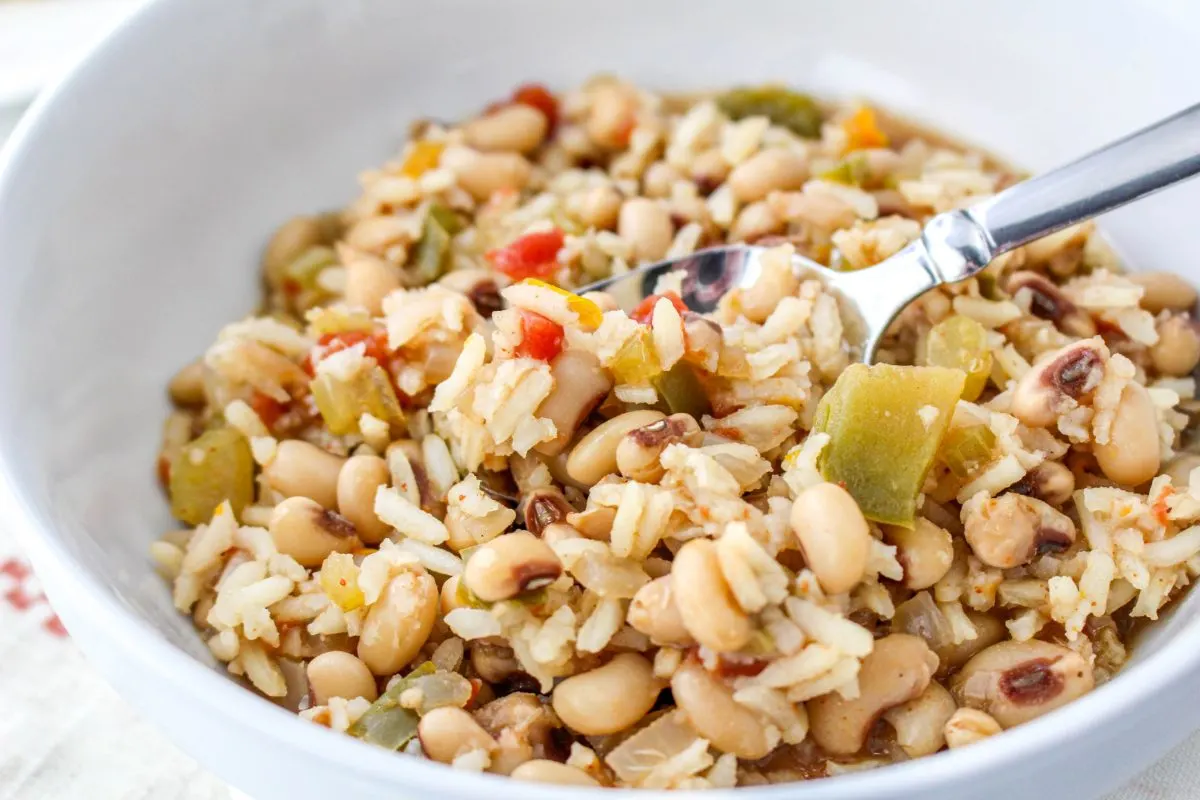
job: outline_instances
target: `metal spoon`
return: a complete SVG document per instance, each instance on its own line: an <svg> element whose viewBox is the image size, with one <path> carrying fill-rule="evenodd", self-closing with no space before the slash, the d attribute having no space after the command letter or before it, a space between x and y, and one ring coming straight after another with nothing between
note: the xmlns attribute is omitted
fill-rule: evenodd
<svg viewBox="0 0 1200 800"><path fill-rule="evenodd" d="M1028 242L1113 209L1200 173L1200 107L1199 103L1057 169L1015 185L967 209L941 213L928 221L920 238L876 266L858 271L837 272L804 257L793 256L797 273L816 275L836 292L854 325L847 325L857 355L870 364L889 323L916 297L937 286L966 280L985 268L993 259ZM692 311L712 312L721 296L734 288L747 288L756 281L761 271L760 256L768 248L751 245L729 245L700 251L692 255L644 266L625 274L596 282L576 291L607 291L628 309L652 292L659 277L675 270L684 270L683 299Z"/></svg>

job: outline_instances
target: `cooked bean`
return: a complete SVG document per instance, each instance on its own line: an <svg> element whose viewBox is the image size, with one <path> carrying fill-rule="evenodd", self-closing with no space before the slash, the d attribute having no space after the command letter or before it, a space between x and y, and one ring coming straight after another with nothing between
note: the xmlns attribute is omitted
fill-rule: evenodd
<svg viewBox="0 0 1200 800"><path fill-rule="evenodd" d="M800 279L786 262L781 264L774 260L764 262L764 267L756 282L738 295L738 305L741 312L748 319L761 325L775 309L782 297L796 295L800 285Z"/></svg>
<svg viewBox="0 0 1200 800"><path fill-rule="evenodd" d="M613 734L632 726L644 717L654 705L663 686L653 675L651 662L642 656L634 653L621 653L600 667L570 677L556 685L552 694L553 709L565 724L575 732L588 736Z"/></svg>
<svg viewBox="0 0 1200 800"><path fill-rule="evenodd" d="M1076 529L1071 519L1042 501L1016 493L1010 493L969 505L964 510L964 536L974 553L983 563L996 568L1005 569L1022 566L1042 554L1060 552L1070 547L1076 539Z"/></svg>
<svg viewBox="0 0 1200 800"><path fill-rule="evenodd" d="M326 508L336 508L338 476L345 460L305 441L294 439L279 442L275 457L263 470L267 484L287 497L308 497Z"/></svg>
<svg viewBox="0 0 1200 800"><path fill-rule="evenodd" d="M972 744L994 735L1002 732L1001 726L991 715L973 708L962 708L955 711L945 724L943 733L946 744L951 749L955 749Z"/></svg>
<svg viewBox="0 0 1200 800"><path fill-rule="evenodd" d="M391 578L384 588L377 602L371 606L364 621L358 643L357 654L377 676L390 676L401 670L411 662L428 639L437 616L439 601L438 589L432 577L422 569L404 571Z"/></svg>
<svg viewBox="0 0 1200 800"><path fill-rule="evenodd" d="M731 170L731 165L727 162L719 147L715 147L699 153L692 161L690 165L691 176L694 183L699 187L702 194L707 194L725 181Z"/></svg>
<svg viewBox="0 0 1200 800"><path fill-rule="evenodd" d="M630 132L634 124L637 107L637 98L630 88L615 83L595 87L592 91L592 102L585 124L586 132L592 141L603 148L617 150L627 145Z"/></svg>
<svg viewBox="0 0 1200 800"><path fill-rule="evenodd" d="M459 184L477 200L486 201L496 192L501 190L518 191L528 183L532 169L530 164L522 155L515 153L486 153L464 148L456 152L450 167L455 174Z"/></svg>
<svg viewBox="0 0 1200 800"><path fill-rule="evenodd" d="M685 626L671 589L671 577L667 575L653 580L641 587L631 600L627 614L627 622L636 630L648 636L654 644L684 647L694 645L694 640Z"/></svg>
<svg viewBox="0 0 1200 800"><path fill-rule="evenodd" d="M269 285L277 288L282 285L286 269L307 250L313 247L330 243L336 236L336 227L331 216L314 215L294 217L277 229L268 243L263 255L262 264L264 275Z"/></svg>
<svg viewBox="0 0 1200 800"><path fill-rule="evenodd" d="M439 592L439 605L440 611L443 617L458 608L470 607L459 597L458 589L461 579L461 575L450 576L443 584Z"/></svg>
<svg viewBox="0 0 1200 800"><path fill-rule="evenodd" d="M764 199L750 204L741 210L730 229L728 235L729 241L754 241L763 237L780 231L786 223Z"/></svg>
<svg viewBox="0 0 1200 800"><path fill-rule="evenodd" d="M517 103L503 107L483 116L471 120L462 127L466 143L480 151L508 151L526 154L536 150L546 135L548 124L546 116L540 111L530 106Z"/></svg>
<svg viewBox="0 0 1200 800"><path fill-rule="evenodd" d="M521 764L530 760L566 756L562 742L562 723L537 695L527 692L516 692L488 702L475 713L475 720L499 743L499 750L494 754L490 771L499 774L509 774Z"/></svg>
<svg viewBox="0 0 1200 800"><path fill-rule="evenodd" d="M627 432L644 426L665 417L661 412L650 410L630 411L608 420L589 432L576 443L567 460L567 473L579 483L591 487L603 477L617 472L616 452L621 440Z"/></svg>
<svg viewBox="0 0 1200 800"><path fill-rule="evenodd" d="M391 532L390 526L380 520L374 510L374 500L379 487L388 485L390 475L387 464L382 458L372 455L359 455L347 459L340 469L337 482L337 504L339 512L354 525L361 539L368 544L377 544Z"/></svg>
<svg viewBox="0 0 1200 800"><path fill-rule="evenodd" d="M562 564L552 549L538 538L524 530L500 536L479 547L468 561L463 573L463 581L475 596L486 602L495 602L512 598L523 592L544 587L557 579L562 572Z"/></svg>
<svg viewBox="0 0 1200 800"><path fill-rule="evenodd" d="M421 717L417 731L423 753L432 760L447 764L451 763L459 756L475 750L484 750L490 753L497 749L497 743L468 712L456 707L445 706L431 710Z"/></svg>
<svg viewBox="0 0 1200 800"><path fill-rule="evenodd" d="M643 193L646 197L655 198L664 198L669 197L675 184L684 178L675 167L663 161L657 161L648 166L642 177Z"/></svg>
<svg viewBox="0 0 1200 800"><path fill-rule="evenodd" d="M605 184L593 187L572 198L569 206L579 221L585 226L598 230L610 230L616 227L622 203L622 196L613 186Z"/></svg>
<svg viewBox="0 0 1200 800"><path fill-rule="evenodd" d="M886 711L882 716L895 731L897 743L908 756L914 758L935 753L946 743L944 731L947 722L958 708L949 691L937 682L930 682L924 692L916 698Z"/></svg>
<svg viewBox="0 0 1200 800"><path fill-rule="evenodd" d="M205 380L207 369L202 361L195 361L181 368L171 379L168 385L168 392L171 399L176 405L186 407L203 405L206 399Z"/></svg>
<svg viewBox="0 0 1200 800"><path fill-rule="evenodd" d="M796 498L791 511L791 526L798 540L806 561L826 592L839 593L849 591L862 580L867 566L871 543L871 535L865 518L850 494L838 484L822 483L806 489Z"/></svg>
<svg viewBox="0 0 1200 800"><path fill-rule="evenodd" d="M518 766L510 773L511 777L523 780L545 783L563 785L600 786L598 782L581 769L554 761L546 759L534 759Z"/></svg>
<svg viewBox="0 0 1200 800"><path fill-rule="evenodd" d="M617 509L600 506L593 506L581 512L573 512L567 515L566 523L572 527L586 538L602 541L609 541L611 537L611 532Z"/></svg>
<svg viewBox="0 0 1200 800"><path fill-rule="evenodd" d="M333 650L321 654L312 659L307 666L307 675L314 702L321 705L327 704L331 697L353 698L363 697L372 702L379 696L375 679L368 667L357 657L349 653Z"/></svg>
<svg viewBox="0 0 1200 800"><path fill-rule="evenodd" d="M401 286L401 278L399 270L393 265L381 259L367 256L351 258L344 264L345 276L345 300L349 305L363 308L374 317L382 314L382 302L387 295Z"/></svg>
<svg viewBox="0 0 1200 800"><path fill-rule="evenodd" d="M1006 729L1040 716L1081 696L1094 688L1094 679L1091 664L1077 653L1063 646L1036 640L1025 642L1007 641L996 644L981 652L966 663L953 680L951 688L959 704L987 712Z"/></svg>
<svg viewBox="0 0 1200 800"><path fill-rule="evenodd" d="M673 240L674 228L668 212L664 206L652 199L637 197L625 200L620 210L618 222L618 234L632 246L634 260L640 262L660 260L665 256Z"/></svg>
<svg viewBox="0 0 1200 800"><path fill-rule="evenodd" d="M803 156L789 149L775 147L762 150L733 169L728 178L728 184L738 200L744 203L748 203L763 199L771 192L799 189L808 178L808 166Z"/></svg>
<svg viewBox="0 0 1200 800"><path fill-rule="evenodd" d="M501 683L520 670L520 665L510 647L485 640L477 640L470 643L470 655L472 667L481 678L491 683Z"/></svg>
<svg viewBox="0 0 1200 800"><path fill-rule="evenodd" d="M1141 307L1155 314L1164 310L1183 311L1191 309L1196 303L1197 291L1189 282L1180 276L1169 272L1152 272L1135 273L1128 275L1129 279L1143 287L1144 292L1140 302Z"/></svg>
<svg viewBox="0 0 1200 800"><path fill-rule="evenodd" d="M619 441L616 452L616 463L621 474L633 480L656 484L662 477L665 471L660 462L661 453L671 444L685 443L691 446L698 446L703 432L693 416L685 413L677 413L628 432Z"/></svg>
<svg viewBox="0 0 1200 800"><path fill-rule="evenodd" d="M885 528L885 538L897 548L897 558L904 571L903 585L908 589L919 590L931 587L948 572L953 561L953 539L948 531L922 517L917 519L913 530L892 525Z"/></svg>
<svg viewBox="0 0 1200 800"><path fill-rule="evenodd" d="M1115 482L1129 486L1135 486L1150 480L1157 474L1161 461L1161 444L1158 432L1158 414L1147 390L1139 383L1129 382L1123 390L1113 419L1108 443L1094 445L1093 451L1097 462L1104 474Z"/></svg>
<svg viewBox="0 0 1200 800"><path fill-rule="evenodd" d="M268 530L279 553L292 557L304 567L318 567L330 553L339 552L348 553L360 548L362 543L353 524L338 514L328 510L309 498L297 496L286 499L274 508L268 524Z"/></svg>
<svg viewBox="0 0 1200 800"><path fill-rule="evenodd" d="M526 529L534 535L540 537L548 526L562 522L574 510L560 490L552 487L544 487L532 491L523 497L518 510L523 518Z"/></svg>
<svg viewBox="0 0 1200 800"><path fill-rule="evenodd" d="M692 539L685 543L676 554L671 571L671 586L676 605L686 629L697 642L717 652L734 652L745 646L750 640L753 629L749 618L733 596L723 576L714 542L707 539Z"/></svg>
<svg viewBox="0 0 1200 800"><path fill-rule="evenodd" d="M515 511L507 507L498 508L482 516L471 515L456 505L448 510L444 519L448 535L447 545L456 552L461 552L471 547L489 542L504 533L511 525L516 517Z"/></svg>
<svg viewBox="0 0 1200 800"><path fill-rule="evenodd" d="M1072 343L1040 360L1021 378L1013 392L1010 412L1027 425L1033 427L1046 427L1052 425L1060 414L1072 405L1069 401L1076 400L1095 389L1103 377L1107 356L1102 343L1097 339L1087 339Z"/></svg>
<svg viewBox="0 0 1200 800"><path fill-rule="evenodd" d="M1150 348L1151 360L1157 370L1164 374L1172 376L1185 376L1191 374L1200 362L1200 337L1193 321L1183 316L1171 316L1158 325L1159 341Z"/></svg>
<svg viewBox="0 0 1200 800"><path fill-rule="evenodd" d="M934 650L940 659L938 677L943 679L952 672L988 647L1007 638L1009 633L1002 619L990 614L967 609L966 614L976 631L976 638L965 640L957 644L947 644Z"/></svg>
<svg viewBox="0 0 1200 800"><path fill-rule="evenodd" d="M906 634L892 634L876 641L872 652L863 659L858 678L860 692L857 698L849 700L834 692L815 698L807 703L811 736L824 750L835 755L851 755L861 750L873 726L883 713L896 706L919 697L927 688L938 665L938 659L921 638Z"/></svg>
<svg viewBox="0 0 1200 800"><path fill-rule="evenodd" d="M602 368L598 358L584 349L566 349L551 361L550 368L555 385L535 412L537 417L549 419L555 424L557 433L556 438L537 444L534 451L551 457L564 451L585 419L608 394L612 387L612 382L607 372Z"/></svg>
<svg viewBox="0 0 1200 800"><path fill-rule="evenodd" d="M1037 317L1054 322L1060 330L1080 338L1087 338L1096 335L1096 326L1088 313L1078 308L1065 294L1060 287L1041 274L1029 271L1020 271L1009 275L1006 285L1007 291L1021 301L1020 292L1028 293L1030 313Z"/></svg>
<svg viewBox="0 0 1200 800"><path fill-rule="evenodd" d="M1058 462L1046 461L1036 467L1017 483L1010 487L1010 491L1031 496L1054 506L1061 506L1072 497L1076 483L1074 474L1069 468Z"/></svg>
<svg viewBox="0 0 1200 800"><path fill-rule="evenodd" d="M734 701L732 690L722 682L710 675L698 661L689 661L677 668L671 679L672 695L679 708L686 714L691 726L717 749L744 759L759 759L769 754L776 743L768 734L764 724L754 712Z"/></svg>

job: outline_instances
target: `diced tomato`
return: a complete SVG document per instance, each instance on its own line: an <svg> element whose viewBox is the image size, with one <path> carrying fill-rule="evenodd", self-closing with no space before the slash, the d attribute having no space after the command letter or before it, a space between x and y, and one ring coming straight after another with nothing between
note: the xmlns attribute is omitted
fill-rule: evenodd
<svg viewBox="0 0 1200 800"><path fill-rule="evenodd" d="M170 481L171 465L170 460L164 456L160 455L157 461L157 476L162 486L165 487L169 486Z"/></svg>
<svg viewBox="0 0 1200 800"><path fill-rule="evenodd" d="M630 315L633 320L641 324L647 325L651 323L654 308L659 299L667 298L681 315L689 309L677 293L669 291L664 293L651 295L643 300Z"/></svg>
<svg viewBox="0 0 1200 800"><path fill-rule="evenodd" d="M349 348L361 343L365 344L365 355L374 359L378 364L386 366L390 355L387 339L386 331L378 330L371 333L356 331L324 334L318 341L317 353L318 357L314 360L319 361L333 354Z"/></svg>
<svg viewBox="0 0 1200 800"><path fill-rule="evenodd" d="M473 709L476 701L483 685L483 680L476 678L467 679L471 687L472 688L467 702L464 708Z"/></svg>
<svg viewBox="0 0 1200 800"><path fill-rule="evenodd" d="M486 257L497 271L501 272L515 280L530 278L546 278L552 275L558 267L556 259L558 252L564 244L564 234L560 229L556 228L549 231L542 231L525 234L505 247L487 251Z"/></svg>
<svg viewBox="0 0 1200 800"><path fill-rule="evenodd" d="M517 355L546 361L550 361L561 352L564 335L563 327L539 313L521 309L520 314L520 321L522 340L516 351Z"/></svg>
<svg viewBox="0 0 1200 800"><path fill-rule="evenodd" d="M548 120L548 131L553 132L558 119L558 103L554 96L541 84L532 83L521 85L514 93L512 100L516 103L530 106L542 112Z"/></svg>
<svg viewBox="0 0 1200 800"><path fill-rule="evenodd" d="M287 410L287 406L279 402L267 395L256 391L251 397L249 404L267 428L273 432L279 419Z"/></svg>

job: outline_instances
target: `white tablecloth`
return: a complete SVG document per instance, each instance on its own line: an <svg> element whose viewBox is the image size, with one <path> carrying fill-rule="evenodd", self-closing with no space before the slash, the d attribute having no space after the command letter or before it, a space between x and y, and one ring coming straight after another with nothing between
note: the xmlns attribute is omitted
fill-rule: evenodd
<svg viewBox="0 0 1200 800"><path fill-rule="evenodd" d="M61 800L66 797L92 800L247 800L177 749L135 713L93 671L59 625L38 590L37 583L0 519L0 685L3 689L4 713L0 715L0 800ZM1195 800L1200 797L1200 737L1199 733L1162 761L1106 800ZM0 143L16 120L16 110L0 108Z"/></svg>

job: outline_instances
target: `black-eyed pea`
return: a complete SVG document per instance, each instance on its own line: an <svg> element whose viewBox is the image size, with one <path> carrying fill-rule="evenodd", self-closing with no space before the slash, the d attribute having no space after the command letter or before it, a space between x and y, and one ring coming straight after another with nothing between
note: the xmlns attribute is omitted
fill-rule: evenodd
<svg viewBox="0 0 1200 800"><path fill-rule="evenodd" d="M392 577L385 586L378 600L370 607L362 627L357 648L357 655L375 675L390 676L401 670L413 660L429 638L439 607L439 593L434 579L422 569L407 569Z"/></svg>
<svg viewBox="0 0 1200 800"><path fill-rule="evenodd" d="M463 269L449 272L438 281L439 284L465 295L472 303L478 313L485 318L490 319L493 313L504 308L505 304L493 275L490 271L481 269Z"/></svg>
<svg viewBox="0 0 1200 800"><path fill-rule="evenodd" d="M198 360L190 363L179 370L171 379L168 385L168 392L171 399L178 406L187 407L203 405L206 400L205 383L207 368L202 361Z"/></svg>
<svg viewBox="0 0 1200 800"><path fill-rule="evenodd" d="M740 211L729 231L729 241L747 241L751 242L779 231L784 227L785 222L766 200L760 200L748 205Z"/></svg>
<svg viewBox="0 0 1200 800"><path fill-rule="evenodd" d="M884 713L897 706L920 697L929 685L938 665L938 658L920 637L907 634L891 634L875 642L873 651L863 659L858 677L860 692L857 698L848 700L835 692L810 700L807 705L811 737L826 751L835 755L849 755L859 752L865 744L871 729Z"/></svg>
<svg viewBox="0 0 1200 800"><path fill-rule="evenodd" d="M401 286L401 276L397 267L381 259L370 256L350 257L344 265L345 275L345 300L350 305L365 309L370 315L375 316L382 314L382 302L387 295Z"/></svg>
<svg viewBox="0 0 1200 800"><path fill-rule="evenodd" d="M440 763L450 764L458 757L471 751L482 750L490 753L496 751L497 743L469 713L458 707L445 706L428 711L419 722L417 732L423 753L429 758Z"/></svg>
<svg viewBox="0 0 1200 800"><path fill-rule="evenodd" d="M654 676L651 662L641 655L622 652L604 665L568 678L555 686L552 696L552 705L559 718L573 731L588 736L613 734L630 727L643 718L654 705L664 685Z"/></svg>
<svg viewBox="0 0 1200 800"><path fill-rule="evenodd" d="M1152 479L1157 475L1161 461L1161 444L1158 431L1158 413L1148 392L1142 384L1132 381L1124 387L1113 418L1108 442L1094 445L1093 452L1097 462L1105 476L1118 483L1128 486L1136 486Z"/></svg>
<svg viewBox="0 0 1200 800"><path fill-rule="evenodd" d="M759 716L734 700L732 690L725 684L708 673L698 661L688 661L676 669L671 679L672 694L677 705L686 715L692 727L719 750L744 759L759 759L769 754L778 740L770 735Z"/></svg>
<svg viewBox="0 0 1200 800"><path fill-rule="evenodd" d="M340 469L336 487L338 512L354 525L361 539L368 544L377 544L391 532L391 527L379 519L374 510L374 499L379 488L389 484L390 474L386 461L375 455L358 455L347 459Z"/></svg>
<svg viewBox="0 0 1200 800"><path fill-rule="evenodd" d="M500 640L475 640L470 643L470 658L473 669L484 680L494 684L503 682L520 670L520 665L510 647L495 642Z"/></svg>
<svg viewBox="0 0 1200 800"><path fill-rule="evenodd" d="M644 196L652 198L665 198L670 196L674 185L683 178L680 172L673 166L663 161L658 161L649 165L642 176L642 192Z"/></svg>
<svg viewBox="0 0 1200 800"><path fill-rule="evenodd" d="M616 452L616 463L621 474L633 480L649 483L658 483L665 471L660 462L661 453L671 444L683 443L696 447L700 442L703 433L695 418L685 413L677 413L627 432L619 441Z"/></svg>
<svg viewBox="0 0 1200 800"><path fill-rule="evenodd" d="M447 546L454 551L460 553L469 548L491 541L508 530L516 516L513 510L504 505L481 516L470 515L457 505L448 509L444 521L448 533Z"/></svg>
<svg viewBox="0 0 1200 800"><path fill-rule="evenodd" d="M557 455L565 450L583 422L612 389L612 381L596 356L582 349L572 348L563 351L550 362L550 369L554 382L554 387L537 408L536 416L551 420L555 425L557 433L556 438L537 444L534 448L535 452L549 456Z"/></svg>
<svg viewBox="0 0 1200 800"><path fill-rule="evenodd" d="M351 653L333 650L318 655L308 663L306 669L309 685L315 704L326 705L331 697L352 698L363 697L372 702L379 696L375 678L365 663Z"/></svg>
<svg viewBox="0 0 1200 800"><path fill-rule="evenodd" d="M918 697L894 707L883 714L883 718L895 731L897 743L910 758L934 754L946 743L944 731L947 722L956 711L957 706L950 692L939 683L931 681L923 693Z"/></svg>
<svg viewBox="0 0 1200 800"><path fill-rule="evenodd" d="M1013 391L1010 412L1029 427L1046 427L1055 423L1059 414L1071 407L1071 402L1096 389L1103 377L1107 356L1107 349L1097 337L1074 342L1042 358L1022 377Z"/></svg>
<svg viewBox="0 0 1200 800"><path fill-rule="evenodd" d="M1066 295L1060 287L1039 273L1028 271L1018 271L1010 275L1006 282L1006 291L1017 299L1018 304L1022 303L1027 295L1030 311L1034 316L1052 321L1061 330L1076 337L1087 338L1096 335L1096 326L1090 315L1076 306Z"/></svg>
<svg viewBox="0 0 1200 800"><path fill-rule="evenodd" d="M947 746L951 749L955 749L976 743L999 733L1003 730L999 723L990 715L982 711L971 708L962 708L955 711L947 721L944 728L944 738Z"/></svg>
<svg viewBox="0 0 1200 800"><path fill-rule="evenodd" d="M627 621L630 626L649 637L654 644L661 645L687 647L694 645L695 641L684 624L671 589L671 579L669 574L653 580L641 587L631 600L627 614Z"/></svg>
<svg viewBox="0 0 1200 800"><path fill-rule="evenodd" d="M528 105L513 103L467 122L463 127L464 136L468 145L480 151L503 151L527 154L537 149L545 137L548 127L547 118L542 112Z"/></svg>
<svg viewBox="0 0 1200 800"><path fill-rule="evenodd" d="M1191 374L1200 362L1200 336L1193 321L1184 316L1171 316L1159 324L1158 329L1159 341L1150 348L1151 361L1158 372L1171 376L1185 376Z"/></svg>
<svg viewBox="0 0 1200 800"><path fill-rule="evenodd" d="M1072 497L1076 483L1074 473L1066 466L1056 461L1046 461L1036 467L1010 488L1011 491L1028 495L1054 506L1062 506Z"/></svg>
<svg viewBox="0 0 1200 800"><path fill-rule="evenodd" d="M526 531L517 531L502 535L479 547L468 561L463 573L463 582L473 595L486 602L496 602L513 598L522 593L544 587L558 578L562 572L562 564L555 552L544 542Z"/></svg>
<svg viewBox="0 0 1200 800"><path fill-rule="evenodd" d="M569 504L561 490L553 487L542 487L534 490L523 496L517 512L523 519L526 530L540 538L547 527L564 521L568 515L574 512L574 508Z"/></svg>
<svg viewBox="0 0 1200 800"><path fill-rule="evenodd" d="M936 650L940 663L937 676L943 679L983 650L1007 638L1009 633L1002 618L986 613L967 609L966 613L976 632L976 638L965 640L957 644L946 644Z"/></svg>
<svg viewBox="0 0 1200 800"><path fill-rule="evenodd" d="M455 609L471 607L460 595L459 590L462 575L454 575L444 581L439 592L439 604L440 612L443 617Z"/></svg>
<svg viewBox="0 0 1200 800"><path fill-rule="evenodd" d="M666 207L657 201L647 198L636 197L625 200L619 213L617 229L619 236L631 245L634 261L643 262L661 260L666 254L674 237L674 226Z"/></svg>
<svg viewBox="0 0 1200 800"><path fill-rule="evenodd" d="M1024 642L1006 641L995 644L979 653L966 663L952 681L951 689L959 705L981 710L989 714L1005 729L1033 719L1074 700L1090 691L1095 684L1091 664L1076 652L1063 646L1037 640Z"/></svg>
<svg viewBox="0 0 1200 800"><path fill-rule="evenodd" d="M702 187L715 188L725 181L730 172L731 167L719 148L711 148L701 153L694 158L690 166L693 181Z"/></svg>
<svg viewBox="0 0 1200 800"><path fill-rule="evenodd" d="M636 410L624 413L602 423L578 440L567 458L566 471L571 478L585 486L593 486L604 476L618 472L616 456L618 445L626 433L666 417L661 412L650 410Z"/></svg>
<svg viewBox="0 0 1200 800"><path fill-rule="evenodd" d="M510 777L527 781L563 785L600 786L598 782L582 770L572 766L547 759L533 759L518 766L510 773Z"/></svg>
<svg viewBox="0 0 1200 800"><path fill-rule="evenodd" d="M274 459L264 468L263 473L269 486L287 497L308 497L326 508L337 508L337 489L338 477L345 460L305 441L294 439L279 442Z"/></svg>
<svg viewBox="0 0 1200 800"><path fill-rule="evenodd" d="M717 652L735 652L745 646L751 639L753 628L749 617L737 602L724 579L714 541L699 538L687 541L676 554L671 571L671 587L675 602L685 628L698 643Z"/></svg>
<svg viewBox="0 0 1200 800"><path fill-rule="evenodd" d="M931 587L945 576L953 562L953 539L949 532L921 516L916 521L913 529L894 526L885 526L885 539L897 547L897 559L904 571L903 585L908 589L919 590Z"/></svg>
<svg viewBox="0 0 1200 800"><path fill-rule="evenodd" d="M790 514L791 525L807 563L826 592L833 593L847 592L862 581L868 562L872 538L865 517L849 493L838 484L822 483L806 489L797 496Z"/></svg>
<svg viewBox="0 0 1200 800"><path fill-rule="evenodd" d="M763 269L755 283L741 292L737 297L739 310L747 319L761 324L767 319L777 306L781 298L795 295L799 289L800 281L788 262L764 259Z"/></svg>
<svg viewBox="0 0 1200 800"><path fill-rule="evenodd" d="M786 148L773 147L762 150L733 169L728 178L728 183L735 197L743 203L750 203L764 198L771 192L799 189L808 178L808 166L804 157L798 153Z"/></svg>
<svg viewBox="0 0 1200 800"><path fill-rule="evenodd" d="M1130 274L1128 278L1142 287L1144 291L1140 303L1141 307L1155 314L1164 310L1183 311L1191 309L1196 303L1197 291L1187 280L1173 273L1160 272L1143 272Z"/></svg>
<svg viewBox="0 0 1200 800"><path fill-rule="evenodd" d="M590 139L602 148L614 150L621 149L627 145L630 132L635 122L637 107L637 98L632 88L615 83L599 85L592 89L591 104L585 123L585 129Z"/></svg>
<svg viewBox="0 0 1200 800"><path fill-rule="evenodd" d="M584 537L600 541L609 541L611 537L611 532L617 509L601 506L593 506L581 512L573 512L567 515L565 522Z"/></svg>
<svg viewBox="0 0 1200 800"><path fill-rule="evenodd" d="M353 524L340 515L325 508L309 498L297 496L285 499L274 508L268 523L268 530L279 553L290 556L304 567L319 567L328 555L333 552L348 553L360 548L362 543Z"/></svg>
<svg viewBox="0 0 1200 800"><path fill-rule="evenodd" d="M1001 569L1014 568L1030 562L1039 555L1060 552L1070 547L1076 539L1076 529L1072 520L1043 501L1017 493L1008 493L1000 496L970 503L964 509L964 536L976 556L986 565Z"/></svg>

